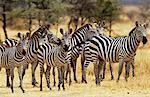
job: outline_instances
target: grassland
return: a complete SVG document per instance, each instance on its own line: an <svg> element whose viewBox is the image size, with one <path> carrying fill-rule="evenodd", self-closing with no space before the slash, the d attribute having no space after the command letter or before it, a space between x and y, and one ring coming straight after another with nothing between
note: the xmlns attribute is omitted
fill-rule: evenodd
<svg viewBox="0 0 150 97"><path fill-rule="evenodd" d="M125 82L124 77L124 69L119 83L116 83L117 72L118 68L118 64L113 64L114 74L115 80L110 81L110 73L107 66L106 74L106 78L101 84L101 86L96 86L95 83L94 75L93 70L93 66L92 64L88 67L87 72L87 78L88 84L85 84L81 83L81 71L80 58L78 59L77 66L77 75L78 83L73 82L71 86L69 86L66 82L65 87L66 85L66 89L64 92L63 90L59 91L58 92L57 87L52 87L52 88L51 92L46 86L46 82L44 76L43 79L43 90L44 91L40 92L39 85L38 83L38 87L33 88L31 84L31 70L29 65L29 67L24 78L24 83L23 85L26 93L23 94L21 90L18 88L19 82L18 74L17 73L17 69L15 69L14 88L14 92L12 95L11 90L12 89L6 88L6 80L5 69L2 69L0 73L0 97L33 97L31 96L38 97L150 97L150 68L149 61L150 63L150 58L149 41L144 47L140 45L140 49L138 49L135 61L135 78L133 79L130 73L130 77L128 81L129 82ZM126 24L117 24L113 27L118 34L125 35L131 30L134 24L128 23L129 24L124 23ZM8 32L9 37L14 37L17 31L14 31L8 30L9 34ZM36 74L37 81L39 82L39 67L37 67ZM53 85L53 81L51 77L51 86ZM1 36L4 40L3 36L3 33L0 33ZM150 39L150 37L147 38ZM123 33L118 33L121 32ZM149 37L149 32L148 35Z"/></svg>

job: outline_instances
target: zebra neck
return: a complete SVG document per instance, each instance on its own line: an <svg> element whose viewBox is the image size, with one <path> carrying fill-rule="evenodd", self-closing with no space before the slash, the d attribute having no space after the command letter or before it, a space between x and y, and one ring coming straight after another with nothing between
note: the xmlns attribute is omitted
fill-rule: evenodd
<svg viewBox="0 0 150 97"><path fill-rule="evenodd" d="M17 47L15 51L14 59L17 61L20 61L18 60L22 61L24 59L24 55L22 53L21 48L19 48Z"/></svg>
<svg viewBox="0 0 150 97"><path fill-rule="evenodd" d="M35 52L34 53L38 50L39 46L39 42L38 37L33 37L32 41L31 39L30 41L28 49L33 49L31 51Z"/></svg>
<svg viewBox="0 0 150 97"><path fill-rule="evenodd" d="M132 52L136 52L137 49L140 43L140 42L137 38L135 34L133 34L129 37L128 42L130 45Z"/></svg>

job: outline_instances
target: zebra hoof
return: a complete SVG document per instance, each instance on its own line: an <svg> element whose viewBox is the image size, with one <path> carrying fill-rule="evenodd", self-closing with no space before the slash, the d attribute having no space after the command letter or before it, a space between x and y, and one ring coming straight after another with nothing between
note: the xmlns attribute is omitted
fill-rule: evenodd
<svg viewBox="0 0 150 97"><path fill-rule="evenodd" d="M41 87L40 90L41 91L42 91Z"/></svg>
<svg viewBox="0 0 150 97"><path fill-rule="evenodd" d="M22 90L23 93L26 93L24 92L26 91Z"/></svg>
<svg viewBox="0 0 150 97"><path fill-rule="evenodd" d="M11 87L11 90L13 94L14 92L13 87Z"/></svg>
<svg viewBox="0 0 150 97"><path fill-rule="evenodd" d="M125 81L128 82L128 80L129 79L125 78Z"/></svg>
<svg viewBox="0 0 150 97"><path fill-rule="evenodd" d="M60 91L60 85L58 85L58 91Z"/></svg>
<svg viewBox="0 0 150 97"><path fill-rule="evenodd" d="M85 80L84 81L87 85L87 81Z"/></svg>
<svg viewBox="0 0 150 97"><path fill-rule="evenodd" d="M7 88L10 88L10 85L6 85Z"/></svg>
<svg viewBox="0 0 150 97"><path fill-rule="evenodd" d="M120 80L116 80L117 84L119 81Z"/></svg>

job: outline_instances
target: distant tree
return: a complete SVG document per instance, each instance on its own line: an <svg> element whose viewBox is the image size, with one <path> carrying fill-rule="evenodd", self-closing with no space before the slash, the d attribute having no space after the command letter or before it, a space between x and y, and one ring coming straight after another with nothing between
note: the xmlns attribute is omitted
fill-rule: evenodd
<svg viewBox="0 0 150 97"><path fill-rule="evenodd" d="M12 8L14 5L16 1L14 0L0 0L0 13L2 16L2 23L3 25L2 26L6 40L8 37L7 32L6 27L7 29L7 18L8 20L7 16L8 14L12 9Z"/></svg>
<svg viewBox="0 0 150 97"><path fill-rule="evenodd" d="M96 10L93 14L92 20L93 18L95 22L104 21L108 22L109 26L108 25L109 29L108 28L109 31L109 36L111 36L112 30L112 25L113 21L117 20L118 19L119 19L120 10L121 10L119 3L117 0L110 0L112 1L108 0L97 0L96 6L97 6Z"/></svg>
<svg viewBox="0 0 150 97"><path fill-rule="evenodd" d="M70 29L71 22L72 23L76 24L75 25L75 31L77 28L79 23L81 26L85 24L85 22L90 20L91 21L98 22L104 20L110 24L109 27L110 34L108 35L111 35L112 23L112 22L118 18L119 14L119 5L118 0L63 0L63 2L67 2L70 5L68 9L68 15L70 16L70 20L68 24L68 29Z"/></svg>
<svg viewBox="0 0 150 97"><path fill-rule="evenodd" d="M22 0L17 2L19 6L13 9L11 16L14 18L19 18L23 19L28 20L27 25L27 27L29 31L30 33L32 28L33 22L34 19L38 21L38 25L47 24L47 23L52 24L59 24L59 18L64 15L65 11L65 4L63 4L61 0ZM23 6L22 4L21 2L22 2L25 2Z"/></svg>
<svg viewBox="0 0 150 97"><path fill-rule="evenodd" d="M145 0L143 1L141 0L141 3L140 10L141 8L140 14L139 14L143 21L144 22L148 22L146 21L150 22L150 1L149 0Z"/></svg>
<svg viewBox="0 0 150 97"><path fill-rule="evenodd" d="M68 16L70 16L70 20L68 24L68 28L69 30L72 23L75 25L75 31L78 27L78 24L82 25L81 26L85 24L86 20L87 22L88 20L91 16L93 14L91 14L95 9L95 0L63 0L63 2L65 2L69 5L68 9L67 13L68 11Z"/></svg>

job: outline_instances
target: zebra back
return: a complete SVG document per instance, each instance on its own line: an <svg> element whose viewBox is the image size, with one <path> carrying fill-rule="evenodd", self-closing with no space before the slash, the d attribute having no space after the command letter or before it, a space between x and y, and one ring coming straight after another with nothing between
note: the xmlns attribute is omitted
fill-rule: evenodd
<svg viewBox="0 0 150 97"><path fill-rule="evenodd" d="M5 45L9 47L12 47L17 45L18 41L19 40L8 38L10 39L6 39L3 43Z"/></svg>

